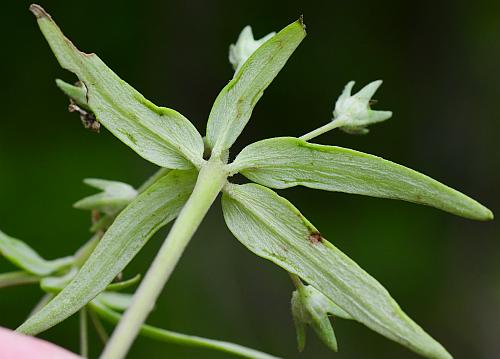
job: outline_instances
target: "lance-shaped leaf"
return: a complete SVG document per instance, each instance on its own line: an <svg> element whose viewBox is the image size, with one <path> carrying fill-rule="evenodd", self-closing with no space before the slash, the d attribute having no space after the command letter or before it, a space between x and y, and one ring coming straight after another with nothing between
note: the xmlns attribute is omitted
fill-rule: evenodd
<svg viewBox="0 0 500 359"><path fill-rule="evenodd" d="M286 27L263 44L248 58L232 80L228 83L217 97L210 114L207 125L207 141L214 155L218 156L225 150L229 149L243 130L249 119L253 109L265 90L285 64L288 59L306 35L305 27L301 19Z"/></svg>
<svg viewBox="0 0 500 359"><path fill-rule="evenodd" d="M105 289L136 255L154 233L170 221L175 218L193 190L197 175L195 171L172 170L142 193L128 206L121 212L72 281L45 307L19 327L18 331L28 334L34 335L51 327L65 319L79 310Z"/></svg>
<svg viewBox="0 0 500 359"><path fill-rule="evenodd" d="M477 220L489 220L493 218L492 212L473 199L427 176L408 168L383 159L379 157L340 147L311 144L298 138L284 137L259 141L244 148L232 164L232 173L240 172L251 180L268 187L282 189L300 185L321 190L336 191L370 196L403 200L435 207L454 214Z"/></svg>
<svg viewBox="0 0 500 359"><path fill-rule="evenodd" d="M0 255L4 256L5 258L18 267L32 274L40 276L44 276L57 271L71 264L74 258L70 257L67 257L54 260L46 260L39 255L35 250L22 241L11 237L0 231Z"/></svg>
<svg viewBox="0 0 500 359"><path fill-rule="evenodd" d="M86 103L98 120L103 125L124 143L144 158L162 167L181 169L187 169L201 162L204 147L202 139L196 129L184 116L173 110L154 105L107 67L101 59L94 54L86 54L78 50L63 34L59 28L47 13L39 5L33 5L29 8L36 16L40 28L62 67L76 74L86 90ZM78 94L76 90L58 83L68 95L73 90ZM74 100L81 102L81 95Z"/></svg>
<svg viewBox="0 0 500 359"><path fill-rule="evenodd" d="M321 236L317 230L292 204L269 189L256 184L226 185L222 203L226 222L232 233L250 250L256 254L273 262L288 271L297 275L313 286L355 319L379 333L408 347L414 351L430 358L447 359L451 357L444 348L427 334L404 313L382 285L362 269L358 265Z"/></svg>

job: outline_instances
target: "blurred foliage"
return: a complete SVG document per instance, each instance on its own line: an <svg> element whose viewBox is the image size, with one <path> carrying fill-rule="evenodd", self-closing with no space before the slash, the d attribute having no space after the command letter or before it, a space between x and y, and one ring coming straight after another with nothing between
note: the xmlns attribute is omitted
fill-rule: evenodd
<svg viewBox="0 0 500 359"><path fill-rule="evenodd" d="M204 1L48 1L41 2L81 49L96 52L116 72L155 103L174 108L188 117L202 133L212 102L233 73L227 59L228 48L244 25L251 24L257 37L279 29L304 13L309 35L258 104L251 121L236 145L236 150L255 140L278 135L301 135L329 120L337 96L349 79L363 83L380 78L386 82L377 95L381 109L392 109L394 118L374 128L368 136L355 137L339 132L325 134L319 141L369 152L422 171L476 198L497 213L500 208L499 106L500 2L433 1L405 2L395 1L265 1L237 2L224 0ZM500 227L496 222L480 223L458 218L436 210L393 201L300 189L282 191L328 238L386 286L406 311L458 358L491 358L499 356L500 278ZM26 241L48 259L72 253L89 235L87 214L70 208L73 202L92 192L80 181L88 176L140 184L155 169L103 130L99 136L83 129L77 115L66 113L68 102L53 83L56 76L72 82L73 77L60 69L27 9L26 0L2 4L2 124L0 131L0 228L9 234ZM292 287L285 273L244 249L224 227L220 207L216 206L205 219L148 322L167 328L241 343L290 358L299 357L289 306ZM340 352L333 355L312 335L302 358L417 358L414 354L355 323L339 320L334 323ZM4 289L0 295L0 325L13 328L22 322L41 294L36 287ZM174 358L222 358L222 354L167 345L139 338L129 358L160 357L165 350ZM73 350L78 350L77 318L70 319L42 336ZM164 237L165 231L156 236L132 264L126 275L144 271ZM94 335L92 353L98 353L101 345ZM11 269L4 260L0 262L0 271Z"/></svg>

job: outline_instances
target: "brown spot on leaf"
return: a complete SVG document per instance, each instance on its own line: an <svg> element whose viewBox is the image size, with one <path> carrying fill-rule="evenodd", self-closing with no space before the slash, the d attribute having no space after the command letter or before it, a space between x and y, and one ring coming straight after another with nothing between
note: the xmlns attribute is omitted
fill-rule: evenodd
<svg viewBox="0 0 500 359"><path fill-rule="evenodd" d="M316 231L317 232L313 232L308 236L308 240L313 244L317 244L322 242L323 238L320 233Z"/></svg>

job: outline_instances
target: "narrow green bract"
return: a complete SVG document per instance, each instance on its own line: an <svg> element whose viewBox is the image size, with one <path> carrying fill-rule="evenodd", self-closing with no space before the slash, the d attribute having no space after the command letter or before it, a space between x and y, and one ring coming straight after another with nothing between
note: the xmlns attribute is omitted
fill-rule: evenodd
<svg viewBox="0 0 500 359"><path fill-rule="evenodd" d="M187 171L175 170L168 173L135 199L116 219L112 226L107 230L104 236L82 268L69 284L45 307L18 328L20 332L33 335L45 330L60 322L76 312L84 306L103 290L126 266L134 257L154 233L170 221L175 218L193 190L197 175L196 171Z"/></svg>
<svg viewBox="0 0 500 359"><path fill-rule="evenodd" d="M315 227L289 202L271 190L256 184L230 185L226 187L222 202L225 220L234 236L254 253L275 263L289 272L297 275L316 288L353 318L381 334L408 347L416 352L431 358L447 359L451 357L444 348L427 334L404 313L382 285L362 269L358 265L321 236Z"/></svg>
<svg viewBox="0 0 500 359"><path fill-rule="evenodd" d="M314 144L292 137L265 139L252 144L243 149L232 165L235 172L239 172L253 181L268 187L280 189L300 185L321 190L336 191L377 197L397 199L432 206L457 215L478 220L489 220L493 218L491 211L474 200L459 192L423 174L373 155L339 147Z"/></svg>

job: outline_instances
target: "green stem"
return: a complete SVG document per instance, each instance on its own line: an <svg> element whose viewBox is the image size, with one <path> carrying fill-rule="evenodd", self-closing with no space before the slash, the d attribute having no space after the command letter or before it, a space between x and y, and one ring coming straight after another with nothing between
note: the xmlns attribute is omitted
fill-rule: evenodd
<svg viewBox="0 0 500 359"><path fill-rule="evenodd" d="M247 358L258 359L277 359L277 357L249 348L236 344L223 341L188 335L147 325L142 325L140 329L140 334L153 339L169 343L182 345L192 347L198 347L221 351ZM91 302L90 305L93 312L112 324L117 324L122 316L120 314L96 303Z"/></svg>
<svg viewBox="0 0 500 359"><path fill-rule="evenodd" d="M119 359L124 358L148 315L153 308L157 298L161 292L187 245L226 181L227 175L226 169L221 162L209 161L202 166L193 192L180 213L176 221L134 296L132 303L112 335L100 359Z"/></svg>
<svg viewBox="0 0 500 359"><path fill-rule="evenodd" d="M40 277L33 275L23 271L16 271L0 274L0 288L8 287L12 286L36 283L40 281Z"/></svg>
<svg viewBox="0 0 500 359"><path fill-rule="evenodd" d="M306 141L308 141L329 131L341 126L342 124L338 119L334 119L328 123L304 135L299 138Z"/></svg>
<svg viewBox="0 0 500 359"><path fill-rule="evenodd" d="M98 336L104 345L108 342L109 338L108 334L104 326L97 315L95 314L96 310L89 310L88 313L91 320L93 324ZM93 308L92 302L88 305Z"/></svg>
<svg viewBox="0 0 500 359"><path fill-rule="evenodd" d="M87 358L88 356L88 322L87 311L86 307L83 307L80 311L79 316L80 314L80 322L79 320L80 328L80 354L83 358Z"/></svg>

